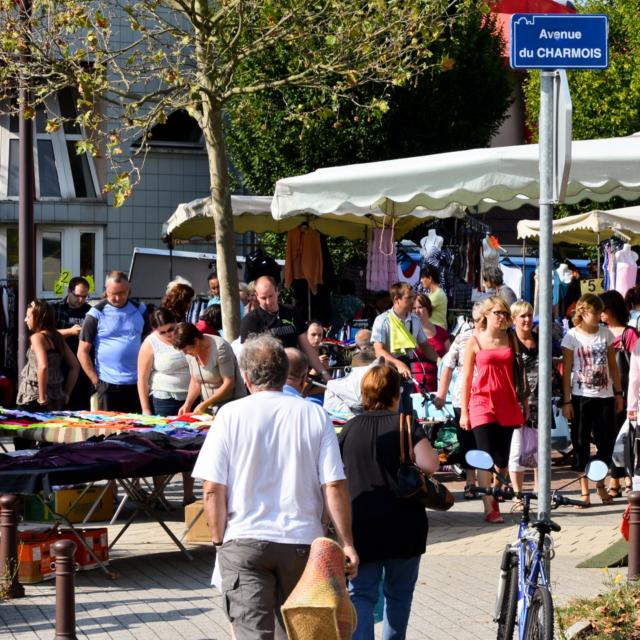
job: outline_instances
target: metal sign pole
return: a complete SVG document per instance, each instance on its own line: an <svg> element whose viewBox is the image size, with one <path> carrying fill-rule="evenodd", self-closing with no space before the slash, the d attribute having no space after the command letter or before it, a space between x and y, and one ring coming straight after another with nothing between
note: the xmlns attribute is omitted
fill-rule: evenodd
<svg viewBox="0 0 640 640"><path fill-rule="evenodd" d="M538 401L540 409L538 415L538 520L548 519L550 514L551 463L551 416L552 342L551 338L552 318L552 233L553 207L554 157L554 143L553 126L554 104L553 94L555 72L542 71L539 124L540 221L539 306L539 358Z"/></svg>

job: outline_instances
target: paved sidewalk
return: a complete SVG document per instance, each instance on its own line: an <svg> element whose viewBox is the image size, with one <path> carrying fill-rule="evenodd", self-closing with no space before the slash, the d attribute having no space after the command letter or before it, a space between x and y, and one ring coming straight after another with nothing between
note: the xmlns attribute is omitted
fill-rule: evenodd
<svg viewBox="0 0 640 640"><path fill-rule="evenodd" d="M209 546L192 546L194 560L190 562L181 554L157 524L140 523L133 526L117 544L112 555L111 569L118 574L113 581L97 570L79 573L76 582L76 598L78 637L94 640L146 640L157 639L220 640L229 638L228 625L222 611L220 594L209 586L214 551ZM461 483L452 483L458 502L449 513L430 513L430 530L427 554L423 558L410 621L408 640L487 640L495 637L495 626L491 619L501 550L516 534L516 515L505 516L505 525L487 525L482 521L480 500L462 501ZM614 505L604 506L594 497L594 507L583 512L567 507L553 513L553 517L563 528L555 537L556 556L551 564L555 601L561 603L574 596L593 596L603 589L606 573L600 569L577 569L576 565L619 539L618 528L625 501L619 499ZM54 584L50 581L26 587L27 598L0 604L0 637L13 640L52 639L54 635ZM183 529L181 510L171 515L169 526L180 536ZM177 505L180 492L172 487L170 494ZM119 527L111 527L109 533L112 538ZM378 637L382 625L376 625Z"/></svg>

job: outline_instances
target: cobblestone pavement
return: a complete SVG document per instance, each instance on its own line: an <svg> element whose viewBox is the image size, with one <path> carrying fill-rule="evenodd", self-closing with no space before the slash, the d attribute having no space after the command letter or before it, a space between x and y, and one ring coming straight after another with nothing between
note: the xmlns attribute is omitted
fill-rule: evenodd
<svg viewBox="0 0 640 640"><path fill-rule="evenodd" d="M135 523L117 544L112 553L111 570L118 575L111 580L98 570L78 573L76 581L76 601L78 637L94 640L146 640L157 639L220 640L229 638L228 624L222 611L220 595L209 584L214 552L209 546L191 546L194 561L186 560L156 523ZM491 619L500 554L505 544L516 535L516 515L505 515L505 525L488 525L482 521L480 500L464 501L461 495L462 482L449 485L456 490L457 503L449 513L430 513L430 529L427 553L423 558L407 636L408 640L483 640L495 637L495 626ZM553 513L553 517L563 528L555 537L556 555L551 566L555 602L561 603L574 596L592 596L602 590L607 576L603 569L577 569L576 565L619 539L618 527L625 502L620 499L612 505L604 506L595 497L593 508L581 511L566 507ZM54 635L54 584L48 581L37 585L27 585L25 599L0 603L0 638L13 640L52 639ZM168 525L179 537L183 532L182 513L180 509L168 518ZM180 501L179 487L174 487L169 494L175 505ZM559 483L564 471L554 470L555 484ZM110 538L119 529L110 526ZM381 625L375 625L379 638Z"/></svg>

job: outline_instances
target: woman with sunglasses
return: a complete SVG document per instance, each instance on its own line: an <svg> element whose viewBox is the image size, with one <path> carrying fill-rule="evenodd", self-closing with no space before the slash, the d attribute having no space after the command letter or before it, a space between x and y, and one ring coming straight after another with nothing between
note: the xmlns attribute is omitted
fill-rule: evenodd
<svg viewBox="0 0 640 640"><path fill-rule="evenodd" d="M175 416L186 400L190 378L189 368L185 355L172 344L176 321L175 315L168 309L161 307L152 312L149 320L152 330L141 346L138 358L138 391L143 415Z"/></svg>
<svg viewBox="0 0 640 640"><path fill-rule="evenodd" d="M192 323L182 322L177 325L173 337L173 346L185 354L190 372L190 380L187 396L177 415L190 412L192 407L198 398L202 396L202 401L193 408L193 413L215 413L221 404L246 396L246 388L241 376L236 357L230 344L221 337L202 334Z"/></svg>
<svg viewBox="0 0 640 640"><path fill-rule="evenodd" d="M524 423L524 417L516 395L513 377L513 364L514 354L510 343L508 331L512 327L511 311L504 299L496 296L484 299L482 309L482 316L478 325L479 331L471 337L465 350L462 385L460 425L462 429L473 429L477 448L490 453L499 472L506 476L513 431ZM485 521L489 523L503 523L497 501L490 496L483 496ZM482 486L491 486L491 472L478 470L478 479Z"/></svg>
<svg viewBox="0 0 640 640"><path fill-rule="evenodd" d="M184 354L173 346L172 342L177 320L171 310L160 307L153 311L149 319L152 331L142 343L138 358L138 376L137 387L143 415L176 416L186 400L190 379L189 367ZM187 505L195 501L193 490L194 482L189 473L183 473L183 505ZM164 502L164 496L160 494L159 499ZM159 480L154 478L154 484Z"/></svg>

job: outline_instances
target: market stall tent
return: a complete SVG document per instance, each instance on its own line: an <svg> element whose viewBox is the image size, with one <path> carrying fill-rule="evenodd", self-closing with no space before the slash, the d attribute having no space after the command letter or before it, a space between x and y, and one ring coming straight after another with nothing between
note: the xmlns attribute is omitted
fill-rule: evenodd
<svg viewBox="0 0 640 640"><path fill-rule="evenodd" d="M593 243L608 239L615 235L629 238L629 242L634 245L640 245L640 206L607 210L595 210L554 220L552 224L553 242L584 243ZM538 238L540 233L540 221L524 219L517 223L518 238L525 240Z"/></svg>
<svg viewBox="0 0 640 640"><path fill-rule="evenodd" d="M461 206L453 205L438 211L429 211L420 207L400 219L392 220L379 209L344 206L335 208L326 215L319 217L313 212L304 213L299 210L284 220L275 220L271 214L271 196L250 196L232 195L232 204L235 233L242 233L250 231L258 233L270 232L286 232L306 222L318 231L326 235L354 239L366 238L366 230L370 227L394 224L396 240L427 220L437 218L462 217L466 214ZM170 243L187 242L197 238L210 239L214 236L214 225L210 198L200 198L187 203L180 204L164 225L162 233L164 239Z"/></svg>
<svg viewBox="0 0 640 640"><path fill-rule="evenodd" d="M513 211L524 204L538 205L539 192L539 152L538 144L476 149L409 158L320 169L305 175L281 179L276 184L272 207L273 218L282 221L302 210L322 215L348 206L363 209L376 207L394 216L410 214L417 206L439 210L454 204L472 207L483 213L496 205ZM602 202L616 196L629 200L640 200L640 134L626 137L573 142L571 170L565 203L570 204L586 199Z"/></svg>

